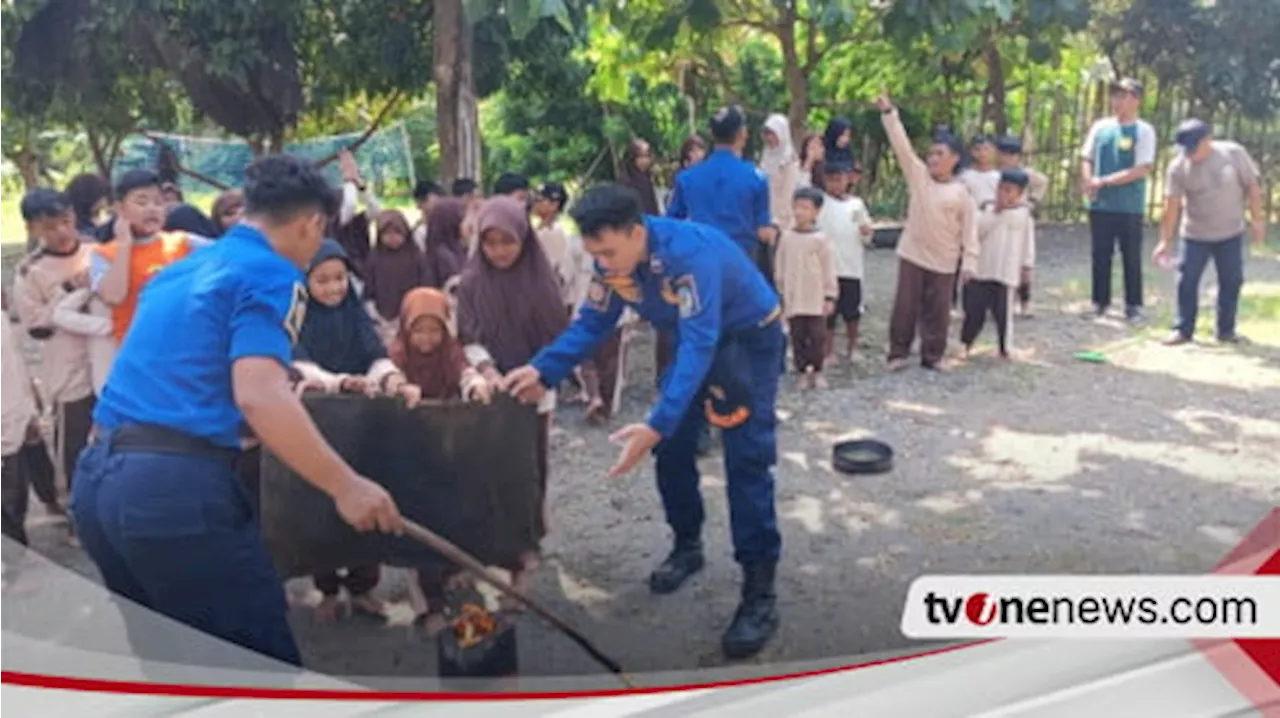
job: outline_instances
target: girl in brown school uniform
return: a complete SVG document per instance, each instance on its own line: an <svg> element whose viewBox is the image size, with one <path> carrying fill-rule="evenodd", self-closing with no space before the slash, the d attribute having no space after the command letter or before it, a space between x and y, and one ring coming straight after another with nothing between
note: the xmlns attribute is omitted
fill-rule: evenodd
<svg viewBox="0 0 1280 718"><path fill-rule="evenodd" d="M396 393L404 384L404 377L388 358L386 350L374 329L371 319L361 306L351 283L351 263L341 245L335 240L325 239L313 259L306 278L308 299L305 317L294 350L293 368L300 377L299 391L354 394ZM370 594L381 578L379 565L347 567L345 577L333 571L313 575L313 581L324 597L315 610L317 621L330 623L337 618L339 591L345 587L350 595L352 609L370 615L383 615L383 605ZM240 474L253 491L256 477L242 465ZM407 392L401 392L411 404L417 400Z"/></svg>
<svg viewBox="0 0 1280 718"><path fill-rule="evenodd" d="M494 385L503 374L523 365L567 327L568 321L560 294L559 281L530 225L525 205L510 197L495 197L485 202L477 217L479 249L470 256L457 288L458 337L466 349L469 361ZM539 408L538 468L543 496L543 512L539 535L546 531L545 493L548 470L548 443L551 413L555 407L555 391L548 391ZM515 570L514 581L526 586L529 573L537 564L537 556L529 553Z"/></svg>
<svg viewBox="0 0 1280 718"><path fill-rule="evenodd" d="M388 345L398 330L398 314L405 294L415 287L428 285L431 279L426 256L411 238L410 226L403 213L397 210L384 210L377 215L377 243L367 260L365 276L364 299L370 315L374 320L380 336Z"/></svg>
<svg viewBox="0 0 1280 718"><path fill-rule="evenodd" d="M425 259L426 269L423 286L445 289L454 278L460 274L467 258L467 251L463 233L463 224L467 211L467 204L463 199L442 197L435 200L426 221Z"/></svg>
<svg viewBox="0 0 1280 718"><path fill-rule="evenodd" d="M407 403L414 404L423 399L436 401L463 400L488 402L492 394L490 385L468 362L464 351L454 334L450 300L445 293L435 288L419 287L406 293L399 315L399 329L390 349L390 357L401 374L388 379L388 390L406 397ZM443 565L420 566L417 570L417 582L425 600L427 629L433 633L442 626L446 584L457 572Z"/></svg>

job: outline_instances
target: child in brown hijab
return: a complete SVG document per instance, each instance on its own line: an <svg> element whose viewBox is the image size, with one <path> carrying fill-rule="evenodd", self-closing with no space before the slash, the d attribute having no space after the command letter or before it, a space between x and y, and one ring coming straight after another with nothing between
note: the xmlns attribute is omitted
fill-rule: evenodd
<svg viewBox="0 0 1280 718"><path fill-rule="evenodd" d="M478 248L469 258L457 288L458 312L458 337L465 347L469 361L494 385L503 374L523 365L566 328L568 321L561 299L559 281L531 227L525 204L509 197L495 197L485 202L477 214ZM549 391L539 409L538 459L544 510L539 535L545 533L545 495L548 467L548 443L551 411L555 408L555 392ZM516 570L515 580L523 584L537 562L536 556L528 555Z"/></svg>
<svg viewBox="0 0 1280 718"><path fill-rule="evenodd" d="M377 215L377 244L367 260L364 293L366 305L378 328L380 336L386 344L393 339L398 328L397 320L403 298L410 289L428 284L429 277L426 257L410 236L410 226L404 215L399 210L384 210Z"/></svg>
<svg viewBox="0 0 1280 718"><path fill-rule="evenodd" d="M391 358L403 375L402 381L392 377L389 389L407 397L411 404L423 399L441 401L462 399L487 403L491 397L491 385L467 362L464 350L454 334L449 298L439 289L420 287L411 290L405 295L399 315L399 328L390 350ZM446 585L460 573L442 564L422 565L416 569L418 586L426 603L425 622L429 632L434 633L444 626L443 612Z"/></svg>
<svg viewBox="0 0 1280 718"><path fill-rule="evenodd" d="M449 197L435 200L432 211L427 217L425 248L427 273L425 286L444 289L449 281L460 273L466 261L467 251L463 231L463 224L467 211L467 204L463 199Z"/></svg>

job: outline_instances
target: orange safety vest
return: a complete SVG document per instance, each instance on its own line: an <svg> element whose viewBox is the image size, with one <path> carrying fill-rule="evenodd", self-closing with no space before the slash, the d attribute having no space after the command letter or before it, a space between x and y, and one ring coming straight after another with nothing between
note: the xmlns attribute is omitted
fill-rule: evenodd
<svg viewBox="0 0 1280 718"><path fill-rule="evenodd" d="M118 345L123 339L135 315L140 294L143 288L156 273L188 255L192 248L185 232L162 232L149 241L135 244L131 247L128 291L123 301L112 307L113 336ZM111 243L94 248L109 262L114 262L117 242Z"/></svg>

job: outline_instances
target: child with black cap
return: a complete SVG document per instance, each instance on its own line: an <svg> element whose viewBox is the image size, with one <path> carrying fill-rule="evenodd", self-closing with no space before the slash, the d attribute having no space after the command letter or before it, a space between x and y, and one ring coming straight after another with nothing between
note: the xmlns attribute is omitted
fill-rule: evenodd
<svg viewBox="0 0 1280 718"><path fill-rule="evenodd" d="M1036 210L1047 194L1049 181L1047 176L1023 164L1023 143L1018 137L1006 136L995 141L999 159L999 170L1020 169L1026 173L1029 179L1026 196L1031 206L1033 217L1036 216ZM1032 316L1030 307L1031 291L1031 283L1029 279L1019 285L1017 291L1018 315L1027 318Z"/></svg>
<svg viewBox="0 0 1280 718"><path fill-rule="evenodd" d="M1035 227L1030 207L1023 199L1030 178L1025 171L1016 168L1002 171L995 201L984 203L978 219L980 248L974 277L964 288L964 320L961 337L966 358L974 341L983 328L987 312L991 313L996 323L1000 356L1010 359L1012 328L1009 310L1013 293L1022 280L1029 280L1034 263L1035 245Z"/></svg>

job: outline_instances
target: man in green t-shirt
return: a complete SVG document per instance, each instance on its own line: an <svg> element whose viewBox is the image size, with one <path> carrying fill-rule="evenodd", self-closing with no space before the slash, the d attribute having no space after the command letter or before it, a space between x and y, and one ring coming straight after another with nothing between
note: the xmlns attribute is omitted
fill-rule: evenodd
<svg viewBox="0 0 1280 718"><path fill-rule="evenodd" d="M1111 270L1113 257L1118 245L1123 267L1126 318L1132 321L1140 320L1143 302L1142 281L1142 257L1143 221L1146 209L1147 179L1155 160L1157 140L1154 128L1138 117L1144 90L1141 82L1125 77L1111 86L1111 103L1114 115L1095 122L1089 131L1081 151L1082 191L1089 201L1089 216L1092 239L1092 316L1103 316L1111 304Z"/></svg>

